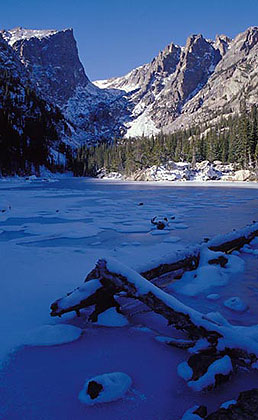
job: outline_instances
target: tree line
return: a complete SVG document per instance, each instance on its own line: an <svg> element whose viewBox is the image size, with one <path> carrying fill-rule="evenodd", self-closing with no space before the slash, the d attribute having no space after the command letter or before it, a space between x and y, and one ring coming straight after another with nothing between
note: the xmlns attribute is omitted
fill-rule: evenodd
<svg viewBox="0 0 258 420"><path fill-rule="evenodd" d="M154 165L161 165L171 160L192 162L193 166L197 162L205 160L213 161L219 160L225 163L235 163L237 167L243 169L254 168L258 166L258 107L254 105L248 113L245 108L240 115L219 118L216 125L211 126L207 123L202 131L198 126L185 130L181 130L171 134L165 134L161 133L155 136L148 137L144 136L126 139L116 139L109 143L103 143L93 147L82 146L77 150L77 155L73 161L73 171L76 176L96 176L103 167L108 172L115 171L127 175L131 174L140 169L145 169Z"/></svg>
<svg viewBox="0 0 258 420"><path fill-rule="evenodd" d="M35 91L28 86L23 86L18 77L15 77L6 70L0 73L0 172L3 176L10 175L24 175L34 173L39 173L40 166L43 165L53 171L61 171L65 169L63 166L56 163L51 155L51 148L55 149L59 148L61 152L69 154L70 152L69 148L60 142L57 129L65 130L65 126L62 113L57 107L51 106L38 96Z"/></svg>

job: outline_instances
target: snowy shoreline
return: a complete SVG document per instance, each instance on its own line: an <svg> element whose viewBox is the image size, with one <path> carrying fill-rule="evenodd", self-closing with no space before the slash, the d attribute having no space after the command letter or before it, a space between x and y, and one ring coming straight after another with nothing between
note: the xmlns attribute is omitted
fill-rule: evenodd
<svg viewBox="0 0 258 420"><path fill-rule="evenodd" d="M163 186L180 187L215 187L238 188L251 188L258 189L258 182L246 180L245 181L227 180L217 179L219 180L207 180L203 179L189 180L184 179L172 180L163 179L141 180L135 180L130 178L126 178L120 174L116 173L111 173L107 176L89 177L74 177L71 172L60 174L62 173L51 173L49 172L39 177L34 175L21 177L17 176L0 177L0 184L3 184L11 182L16 182L20 185L22 183L27 184L37 184L41 182L48 183L75 179L73 180L79 179L87 181L85 182L106 183L121 185Z"/></svg>
<svg viewBox="0 0 258 420"><path fill-rule="evenodd" d="M152 186L163 186L186 187L218 187L241 188L251 188L258 189L258 182L252 181L222 181L218 180L200 181L168 181L164 180L154 181L134 181L126 179L106 178L96 178L86 177L83 179L92 180L95 182L105 182L117 184L141 185Z"/></svg>
<svg viewBox="0 0 258 420"><path fill-rule="evenodd" d="M211 162L207 160L200 162L193 163L187 162L176 162L171 160L166 162L166 163L136 170L128 174L109 170L103 167L98 174L98 178L109 179L113 179L139 181L150 181L187 182L191 181L196 182L219 181L226 182L257 182L258 178L257 169L250 167L247 169L240 169L240 167L233 163L229 163L225 164L220 161L215 161Z"/></svg>

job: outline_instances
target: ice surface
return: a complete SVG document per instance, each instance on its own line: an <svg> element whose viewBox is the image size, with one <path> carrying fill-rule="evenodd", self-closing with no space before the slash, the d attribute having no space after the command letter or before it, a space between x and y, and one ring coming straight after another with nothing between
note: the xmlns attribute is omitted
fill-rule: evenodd
<svg viewBox="0 0 258 420"><path fill-rule="evenodd" d="M70 238L82 238L86 237L95 236L101 231L100 229L85 223L79 222L72 222L74 223L56 224L43 224L45 225L35 223L31 224L29 223L23 226L24 232L33 235L39 235L45 238L55 238L59 237Z"/></svg>
<svg viewBox="0 0 258 420"><path fill-rule="evenodd" d="M87 405L92 405L100 403L105 403L117 400L123 397L130 387L132 383L132 379L126 374L122 372L114 372L110 373L107 373L91 378L85 382L85 384L82 390L79 394L79 400L83 403ZM88 386L90 381L95 381L96 383L101 385L103 388L97 397L92 399L87 392Z"/></svg>
<svg viewBox="0 0 258 420"><path fill-rule="evenodd" d="M175 229L187 229L189 226L185 224L181 223L179 223L175 225Z"/></svg>
<svg viewBox="0 0 258 420"><path fill-rule="evenodd" d="M170 232L167 230L152 230L151 233L153 236L164 235L168 234Z"/></svg>
<svg viewBox="0 0 258 420"><path fill-rule="evenodd" d="M164 243L175 243L180 241L180 237L174 236L170 236L172 237L166 238L164 239Z"/></svg>
<svg viewBox="0 0 258 420"><path fill-rule="evenodd" d="M6 361L9 353L21 346L27 333L48 324L59 325L49 314L50 303L79 286L100 256L113 257L139 271L163 261L183 250L187 243L193 244L208 237L240 228L258 217L257 210L258 206L257 191L252 185L228 185L200 184L190 185L106 182L78 179L60 178L51 183L41 180L27 181L15 178L0 180L0 198L11 204L11 210L0 215L0 276L1 283L0 306L0 330L1 334L0 361ZM126 399L105 405L105 417L117 420L124 418L128 420L179 418L197 401L218 408L223 401L235 398L241 390L257 386L258 371L240 373L229 383L214 394L193 395L176 373L177 365L185 359L185 352L156 342L153 338L153 334L131 328L99 328L91 324L81 338L72 343L59 346L27 347L11 356L2 376L0 399L0 417L5 418L33 420L41 416L48 419L71 417L78 419L103 420L103 406L86 407L80 404L76 397L86 377L92 377L107 371L125 371L133 378L135 387L146 396L146 400L134 395L132 400ZM227 265L228 282L223 287L212 286L209 293L222 295L219 301L208 301L206 292L198 294L198 298L180 294L180 300L227 328L224 319L214 312L219 312L233 324L252 325L257 324L258 310L257 258L252 254L242 252L239 257L246 262L244 269L230 273ZM174 241L173 230L164 236L154 236L149 233L151 226L150 220L157 214L176 214L176 221L188 225L188 229L176 229L178 242ZM130 322L135 321L156 330L155 335L174 335L174 331L167 327L163 319L148 312L129 317ZM247 347L258 340L258 330L255 326L247 330L242 326L231 332L230 343L247 342ZM223 301L231 296L241 296L251 310L243 313L231 311L224 307ZM150 227L148 232L118 232L123 227ZM95 236L81 237L82 227L87 231L96 232ZM34 236L28 237L23 226L33 229L35 223ZM81 328L85 328L82 317L75 322ZM65 315L63 322L71 321L71 316ZM251 249L257 248L257 243L252 240ZM178 224L173 221L170 225L174 228ZM150 370L154 379L149 381ZM138 206L138 202L144 202L144 206ZM221 348L228 343L222 341ZM52 229L51 225L61 225Z"/></svg>

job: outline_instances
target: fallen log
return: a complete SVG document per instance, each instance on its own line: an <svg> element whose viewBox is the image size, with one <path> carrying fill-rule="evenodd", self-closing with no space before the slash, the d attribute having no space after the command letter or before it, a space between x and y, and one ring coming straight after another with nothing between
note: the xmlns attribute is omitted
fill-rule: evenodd
<svg viewBox="0 0 258 420"><path fill-rule="evenodd" d="M205 337L212 347L216 346L219 342L221 350L227 348L233 358L250 359L251 363L256 361L258 353L258 326L251 327L235 326L231 325L223 318L216 319L210 314L206 315L189 307L151 283L133 270L116 261L111 259L105 260L102 259L97 262L95 271L99 279L92 280L90 285L84 283L80 288L76 289L76 298L71 294L54 302L51 306L53 316L59 315L60 311L73 310L84 304L83 299L89 299L89 293L93 290L92 296L96 297L95 293L101 290L100 283L107 293L113 295L123 292L123 296L125 296L139 300L149 307L155 312L167 319L169 325L173 325L177 329L187 332L190 338L196 338ZM74 305L70 306L71 298Z"/></svg>
<svg viewBox="0 0 258 420"><path fill-rule="evenodd" d="M217 385L230 377L231 373L239 367L251 368L253 363L258 361L258 326L247 327L230 325L223 317L214 317L210 314L204 314L189 307L151 283L133 270L114 260L110 259L102 260L97 261L95 272L98 278L85 283L75 291L76 298L71 294L55 302L51 306L53 316L72 310L77 310L81 307L89 306L96 299L98 293L109 296L110 305L114 296L122 292L124 296L138 300L146 305L152 310L167 319L168 324L186 333L190 339L195 342L196 350L184 364L190 373L186 380L191 388L198 391L206 387ZM100 306L97 310L97 304L94 311L95 315L104 311L107 305ZM205 347L197 345L201 340L205 341Z"/></svg>
<svg viewBox="0 0 258 420"><path fill-rule="evenodd" d="M103 308L108 308L114 305L119 311L119 306L116 300L113 296L113 290L110 294L106 288L102 290L103 286L97 280L101 275L97 266L86 276L85 283L95 281L88 286L89 293L86 297L87 292L85 288L87 286L82 286L67 294L67 297L72 294L76 304L66 299L66 307L62 307L58 304L64 301L59 299L51 305L51 316L60 316L68 312L75 311L78 316L80 314L80 310L89 306L95 305L95 312L92 316L92 322L96 319L97 315L101 313ZM142 272L141 275L145 278L151 280L163 276L163 280L165 274L172 273L176 276L180 271L182 275L185 270L192 270L197 268L200 257L200 252L202 244L195 247L191 247L181 252L176 252L174 256L171 256L171 261L166 263L161 264L148 270ZM245 244L251 242L254 237L258 235L258 223L254 223L242 229L224 235L220 235L207 242L205 246L214 251L219 251L223 250L229 252L233 249L240 248ZM210 259L209 264L219 264L224 267L228 258L220 256L216 259ZM95 283L96 291L91 294L91 288ZM75 293L77 297L74 298Z"/></svg>
<svg viewBox="0 0 258 420"><path fill-rule="evenodd" d="M51 306L51 316L60 316L65 313L74 311L79 315L81 309L95 305L95 311L92 315L93 322L99 314L110 307L114 306L119 311L120 307L117 301L114 297L115 292L110 284L104 287L100 281L102 274L98 264L87 276L84 285L67 294L67 297L56 300ZM200 255L200 250L203 245L186 249L185 251L177 252L172 259L171 263L165 263L146 271L142 272L141 276L147 279L153 279L168 273L175 272L183 268L186 270L194 269L198 266ZM258 223L254 223L238 231L234 231L224 235L220 235L209 241L206 245L211 250L216 251L225 250L229 252L233 248L240 247L252 241L258 234ZM216 259L210 259L209 264L220 264L223 268L226 263L226 257L220 256ZM65 307L62 306L65 300ZM178 319L178 325L181 325Z"/></svg>
<svg viewBox="0 0 258 420"><path fill-rule="evenodd" d="M73 291L68 293L65 297L57 300L51 304L51 316L58 316L60 317L64 314L73 311L80 317L80 310L87 307L95 305L95 309L90 318L91 321L96 322L99 314L112 307L116 307L119 312L120 306L114 297L114 292L112 287L108 287L104 288L99 279L93 279L84 284Z"/></svg>
<svg viewBox="0 0 258 420"><path fill-rule="evenodd" d="M178 251L172 256L170 261L165 261L156 266L146 270L141 271L141 275L146 279L151 280L164 275L181 269L185 270L192 270L196 269L199 263L200 255L200 250L203 244L199 244L196 246L189 247L182 251ZM253 222L253 223L239 230L228 233L223 235L219 235L208 241L205 241L207 247L211 250L217 252L231 253L232 251L241 249L245 244L249 244L258 234L258 222ZM94 269L86 276L85 282L86 282L97 277Z"/></svg>
<svg viewBox="0 0 258 420"><path fill-rule="evenodd" d="M236 401L232 400L225 403L216 411L207 415L207 408L204 406L195 406L188 410L182 418L182 420L186 418L190 418L190 412L193 416L192 418L207 420L258 420L258 388L254 388L254 389L246 391L240 393ZM224 404L227 408L223 407Z"/></svg>
<svg viewBox="0 0 258 420"><path fill-rule="evenodd" d="M99 314L111 307L115 307L120 312L120 307L115 297L120 294L130 298L136 299L146 305L152 310L167 319L168 323L177 329L186 332L193 346L189 346L195 348L195 344L205 339L207 343L206 348L199 348L194 355L190 356L186 369L191 373L187 379L189 386L194 387L199 390L205 384L206 376L213 376L215 385L227 379L232 373L228 366L232 366L233 372L238 367L250 367L257 361L258 353L258 326L249 327L233 326L221 317L210 314L205 315L185 305L150 282L145 278L133 270L111 259L106 260L102 259L98 261L95 268L87 277L83 285L63 298L57 300L51 306L51 316L60 316L65 313L73 311L80 315L80 310L90 306L95 306L94 312L90 315L89 320L95 322ZM209 249L213 251L223 250L229 252L250 242L258 233L258 224L255 223L239 231L217 237L207 243ZM185 259L180 259L169 264L159 266L150 271L142 273L147 277L167 270L176 269L187 261L192 267L196 265L197 261L200 257L201 246L194 248L191 256L187 253ZM226 264L226 256L221 255L208 261L211 264L220 264L223 268ZM167 344L180 346L175 340ZM186 346L190 343L183 343L182 347ZM225 360L227 361L225 370Z"/></svg>

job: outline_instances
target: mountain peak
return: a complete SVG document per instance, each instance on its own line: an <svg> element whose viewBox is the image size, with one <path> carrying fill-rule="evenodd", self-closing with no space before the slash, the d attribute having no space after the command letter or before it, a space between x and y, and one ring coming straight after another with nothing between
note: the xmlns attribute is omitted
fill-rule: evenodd
<svg viewBox="0 0 258 420"><path fill-rule="evenodd" d="M48 37L55 34L59 32L58 30L52 29L43 30L33 29L28 29L21 27L16 27L10 30L2 31L4 37L8 43L12 46L18 41L23 40L29 40L32 38L36 38L40 39Z"/></svg>
<svg viewBox="0 0 258 420"><path fill-rule="evenodd" d="M68 100L79 86L86 86L89 82L79 58L78 53L77 45L71 28L61 30L51 29L26 29L21 27L17 27L8 31L3 31L2 34L5 39L19 55L22 62L28 69L31 75L32 80L45 98L49 98L55 103L59 105Z"/></svg>

